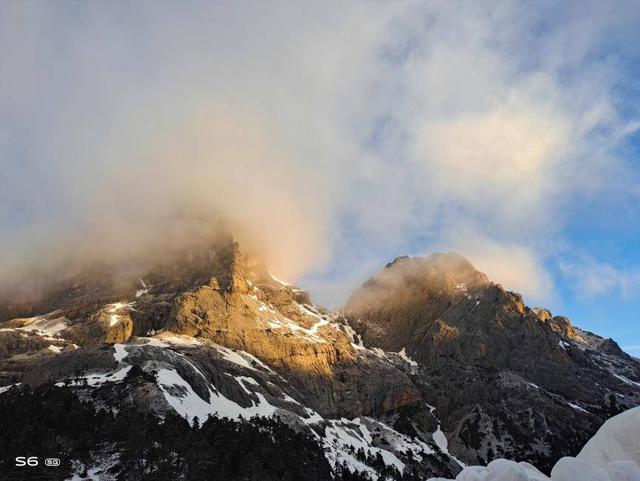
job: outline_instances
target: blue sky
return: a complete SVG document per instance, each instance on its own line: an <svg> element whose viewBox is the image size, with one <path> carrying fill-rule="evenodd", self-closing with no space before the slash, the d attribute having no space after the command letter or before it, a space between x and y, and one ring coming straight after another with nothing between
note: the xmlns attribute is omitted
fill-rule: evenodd
<svg viewBox="0 0 640 481"><path fill-rule="evenodd" d="M303 284L322 303L339 306L351 290L395 256L458 250L493 279L522 294L531 305L545 305L585 328L612 338L639 356L640 256L640 111L640 51L637 45L640 11L634 1L564 2L317 2L117 2L7 2L0 6L0 287L36 284L54 272L100 258L117 262L204 240L221 221L231 226L243 245L267 258L275 273Z"/></svg>

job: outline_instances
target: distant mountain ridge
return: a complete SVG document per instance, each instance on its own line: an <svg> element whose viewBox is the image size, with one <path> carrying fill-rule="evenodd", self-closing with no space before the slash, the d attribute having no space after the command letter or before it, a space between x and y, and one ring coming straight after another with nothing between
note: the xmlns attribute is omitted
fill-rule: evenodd
<svg viewBox="0 0 640 481"><path fill-rule="evenodd" d="M350 472L373 479L423 479L431 476L454 477L464 463L482 463L501 456L530 461L546 470L562 455L575 453L608 417L640 403L640 363L623 353L615 343L579 330L566 319L524 306L521 297L494 284L459 254L438 254L425 258L398 258L352 294L343 312L328 311L311 303L307 292L278 280L260 263L244 256L236 242L224 238L205 249L161 262L137 278L116 282L106 270L81 275L31 303L0 305L0 384L2 393L27 395L34 389L67 389L81 400L108 411L130 410L161 419L174 412L191 422L203 423L210 414L239 421L255 415L276 418L315 440L334 474L347 480ZM108 479L130 479L131 471L117 463L120 448L102 448L87 457L68 460L70 473L82 467L108 470L100 460L110 459Z"/></svg>

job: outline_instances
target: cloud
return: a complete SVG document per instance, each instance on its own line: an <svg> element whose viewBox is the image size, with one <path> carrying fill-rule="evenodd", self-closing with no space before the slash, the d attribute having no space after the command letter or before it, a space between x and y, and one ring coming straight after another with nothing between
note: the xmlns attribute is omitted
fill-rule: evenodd
<svg viewBox="0 0 640 481"><path fill-rule="evenodd" d="M16 284L19 274L48 263L136 256L206 239L221 221L230 226L243 242L263 251L276 272L293 279L304 274L322 298L339 304L338 286L350 286L397 255L430 249L459 250L506 287L536 298L547 296L552 281L543 266L576 206L606 196L609 200L630 195L638 175L617 152L638 127L620 107L617 86L624 80L621 65L639 15L598 2L530 5L507 1L473 5L451 2L372 4L365 2L279 3L277 8L256 3L137 3L116 7L106 3L81 5L12 3L0 7L0 143L0 283ZM606 54L611 41L615 42L619 57Z"/></svg>
<svg viewBox="0 0 640 481"><path fill-rule="evenodd" d="M464 254L478 270L485 273L492 281L502 284L505 289L524 294L529 301L540 303L549 301L553 295L554 282L540 258L528 246L510 243L478 234L478 230L471 227L466 228L457 226L452 229L448 230L447 236L441 245L433 246L439 250L450 249Z"/></svg>
<svg viewBox="0 0 640 481"><path fill-rule="evenodd" d="M633 297L640 294L640 269L635 268L619 269L608 263L598 261L587 254L583 254L563 260L559 263L562 274L572 282L574 290L583 297L591 297L609 294L616 294L625 297Z"/></svg>
<svg viewBox="0 0 640 481"><path fill-rule="evenodd" d="M491 217L501 224L512 225L521 224L523 219L532 224L548 213L547 201L556 193L557 185L549 174L555 172L557 162L565 156L568 149L568 122L559 115L539 112L536 106L531 105L515 109L502 107L483 112L458 116L453 119L421 125L417 133L415 158L429 180L430 193L445 202L455 203L463 207L467 215Z"/></svg>
<svg viewBox="0 0 640 481"><path fill-rule="evenodd" d="M148 9L141 5L127 6L130 17L107 5L85 6L67 17L65 6L3 6L5 40L0 48L3 76L0 85L0 102L12 115L0 119L4 135L1 139L3 180L0 211L0 284L14 285L34 276L82 262L122 261L204 241L223 222L247 248L260 250L275 271L292 277L325 262L331 247L330 215L341 188L340 163L355 152L354 142L342 134L345 121L341 101L357 94L361 75L367 75L366 54L378 39L375 14L360 21L357 38L349 39L350 48L340 53L359 7L346 8L344 21L338 11L326 16L322 8L294 6L284 9L227 5L178 8L168 3ZM352 73L341 69L350 64ZM314 32L308 28L317 21Z"/></svg>

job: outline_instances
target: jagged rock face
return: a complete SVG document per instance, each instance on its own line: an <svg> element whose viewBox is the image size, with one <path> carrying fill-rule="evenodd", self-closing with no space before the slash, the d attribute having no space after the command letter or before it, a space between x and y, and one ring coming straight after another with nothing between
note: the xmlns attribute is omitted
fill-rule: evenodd
<svg viewBox="0 0 640 481"><path fill-rule="evenodd" d="M429 258L399 258L352 295L344 311L358 328L366 344L378 345L393 352L406 348L418 361L433 362L442 357L450 357L489 368L530 368L535 371L539 366L526 366L542 356L558 360L564 357L550 324L541 322L537 314L524 306L520 296L506 291L489 281L485 275L476 271L470 263L458 255L433 255Z"/></svg>
<svg viewBox="0 0 640 481"><path fill-rule="evenodd" d="M630 379L640 379L640 364L622 352L613 340L605 340L576 329L565 317L554 317L548 310L527 308L519 296L491 282L465 259L455 254L438 254L425 258L399 258L367 282L350 297L345 309L348 320L367 346L376 346L391 351L405 350L420 366L413 379L425 399L436 407L446 429L453 452L466 461L475 465L503 455L528 460L544 469L551 467L560 455L573 454L609 416L640 403L640 384Z"/></svg>
<svg viewBox="0 0 640 481"><path fill-rule="evenodd" d="M134 279L97 268L81 274L34 301L0 306L0 386L21 382L33 386L57 382L71 387L78 396L104 407L130 406L162 415L171 409L190 419L213 414L278 416L300 429L310 429L320 438L332 465L345 463L376 478L374 470L356 458L350 446L363 446L368 454L380 454L397 469L424 477L428 475L455 476L460 464L450 454L473 464L504 456L531 461L544 470L565 454L574 454L607 417L640 403L640 366L614 343L572 326L569 320L542 309L528 309L519 295L503 290L461 257L453 254L397 259L352 295L343 313L329 312L312 304L306 292L276 279L259 262L243 257L236 243L222 240L208 249L162 260Z"/></svg>
<svg viewBox="0 0 640 481"><path fill-rule="evenodd" d="M358 463L346 442L371 447L379 444L384 456L418 474L455 474L460 466L431 438L439 423L408 375L413 366L396 354L370 350L358 344L344 318L312 305L306 292L275 279L262 265L242 256L236 243L229 242L217 244L206 252L188 253L182 258L161 263L134 281L108 283L108 272L94 286L92 276L82 276L89 284L75 280L66 292L58 291L19 310L14 306L5 310L32 317L7 320L0 327L0 366L3 384L20 382L35 386L45 383L61 383L74 389L80 397L106 407L129 406L162 414L171 408L186 416L228 412L248 416L255 414L277 415L302 428L315 430L326 440L331 463ZM370 439L369 429L386 434ZM35 307L54 311L44 316ZM109 346L116 343L116 354ZM407 448L415 455L403 454Z"/></svg>
<svg viewBox="0 0 640 481"><path fill-rule="evenodd" d="M143 336L161 330L168 330L178 334L209 339L219 344L248 352L274 367L286 372L290 380L305 390L310 390L309 403L322 415L351 417L378 414L404 406L419 403L419 395L407 376L388 364L362 363L338 317L312 306L306 292L276 280L262 266L244 259L236 243L229 242L214 246L210 251L188 254L183 258L155 268L136 285L124 283L109 288L102 278L95 287L76 283L67 294L55 293L51 299L39 301L38 305L55 308L59 323L56 332L66 344L88 347L127 341L133 335ZM17 321L6 321L5 325L12 340L17 333ZM37 325L45 318L41 316L25 320ZM19 376L12 376L9 381L20 381Z"/></svg>

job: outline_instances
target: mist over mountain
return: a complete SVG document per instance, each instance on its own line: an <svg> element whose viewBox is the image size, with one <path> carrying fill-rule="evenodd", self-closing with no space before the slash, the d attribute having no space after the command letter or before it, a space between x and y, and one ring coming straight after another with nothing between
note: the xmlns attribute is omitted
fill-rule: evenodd
<svg viewBox="0 0 640 481"><path fill-rule="evenodd" d="M195 460L188 450L173 448L167 440L150 446L148 435L163 440L173 433L197 443L217 443L206 434L222 428L239 430L247 441L268 429L277 437L301 436L309 451L292 452L283 466L238 452L238 464L226 468L226 479L244 479L242 472L263 473L266 479L279 469L297 479L289 463L312 462L319 479L419 479L455 476L466 464L484 464L501 457L529 462L547 474L561 457L575 455L607 418L640 404L640 362L624 353L615 342L578 329L568 319L525 306L520 295L504 290L459 254L434 254L426 258L398 257L351 295L344 311L329 311L312 303L307 292L274 276L262 258L243 253L231 236L221 236L203 248L183 250L179 255L158 259L128 278L104 265L83 271L29 302L4 302L0 307L0 377L2 402L22 420L26 414L17 406L33 406L29 429L48 439L42 430L51 429L65 433L38 445L40 456L59 454L63 462L55 478L152 479L158 469L194 480L207 471L205 458ZM64 441L75 431L50 424L69 402L97 425L77 442ZM4 432L0 438L7 451L17 456L21 445ZM137 437L118 428L132 416L142 435ZM6 458L0 470L14 473L13 459ZM281 449L285 444L261 445L267 453ZM214 447L211 455L224 464L224 455Z"/></svg>
<svg viewBox="0 0 640 481"><path fill-rule="evenodd" d="M640 310L640 48L640 9L634 0L371 2L367 0L257 1L15 2L0 2L0 478L78 481L273 481L640 481L640 332L637 321Z"/></svg>

